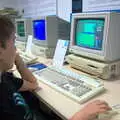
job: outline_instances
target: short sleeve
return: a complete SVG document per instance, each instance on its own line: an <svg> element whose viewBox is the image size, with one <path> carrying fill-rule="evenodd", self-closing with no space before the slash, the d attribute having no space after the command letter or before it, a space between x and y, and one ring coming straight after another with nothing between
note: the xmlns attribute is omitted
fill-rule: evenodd
<svg viewBox="0 0 120 120"><path fill-rule="evenodd" d="M17 90L19 90L23 84L23 80L14 76L13 77L13 81L15 85Z"/></svg>
<svg viewBox="0 0 120 120"><path fill-rule="evenodd" d="M3 75L2 79L5 83L9 85L9 88L10 86L12 90L12 87L15 91L19 90L23 84L23 80L14 76L13 73L5 72L7 73L3 73L2 77Z"/></svg>

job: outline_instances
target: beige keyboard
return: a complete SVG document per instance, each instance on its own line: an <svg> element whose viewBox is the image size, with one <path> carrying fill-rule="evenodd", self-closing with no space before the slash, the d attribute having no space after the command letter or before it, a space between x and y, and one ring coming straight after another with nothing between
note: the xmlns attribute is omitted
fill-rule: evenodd
<svg viewBox="0 0 120 120"><path fill-rule="evenodd" d="M69 70L62 67L60 68L59 66L59 68L52 66L51 66L42 70L34 72L34 74L37 78L37 79L51 87L57 91L58 91L74 100L80 103L84 103L85 102L96 95L97 95L105 90L104 86L101 82L100 80L95 79L88 77L84 75L81 75Z"/></svg>

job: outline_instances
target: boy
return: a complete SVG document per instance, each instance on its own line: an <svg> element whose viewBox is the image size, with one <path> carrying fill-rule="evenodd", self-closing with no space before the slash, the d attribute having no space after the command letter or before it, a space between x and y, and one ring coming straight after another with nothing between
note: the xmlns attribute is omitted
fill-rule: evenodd
<svg viewBox="0 0 120 120"><path fill-rule="evenodd" d="M38 86L35 78L32 74L25 66L22 60L19 55L19 54L16 53L16 49L14 45L15 39L15 29L13 24L8 18L0 16L0 70L1 76L0 81L0 105L1 115L3 115L4 119L8 116L8 119L10 116L13 120L14 119L17 111L15 111L13 103L13 101L12 97L13 93L18 91L19 90L21 91L28 90L30 91L36 89ZM8 70L12 68L14 63L15 63L17 69L21 75L22 77L22 79L16 78L12 75L12 73L7 72Z"/></svg>
<svg viewBox="0 0 120 120"><path fill-rule="evenodd" d="M14 92L21 91L30 90L28 91L34 90L38 88L38 86L37 82L35 78L32 74L26 67L20 56L16 53L16 49L14 45L15 41L15 29L13 23L7 18L3 16L0 16L0 78L1 76L0 83L0 111L4 116L2 117L10 116L7 118L14 120L18 120L17 116L15 116L16 112L20 112L15 110L12 103L12 96ZM106 102L97 100L99 101L95 101L89 104L80 111L73 116L70 120L89 120L95 118L98 114L99 113L105 112L110 109L110 108ZM6 72L13 67L13 64L15 64L17 69L20 74L22 78L23 79L16 78L10 73Z"/></svg>

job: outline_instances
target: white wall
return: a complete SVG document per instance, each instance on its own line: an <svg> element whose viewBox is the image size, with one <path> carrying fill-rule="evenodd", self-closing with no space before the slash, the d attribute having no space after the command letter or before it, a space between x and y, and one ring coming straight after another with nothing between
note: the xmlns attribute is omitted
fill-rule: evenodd
<svg viewBox="0 0 120 120"><path fill-rule="evenodd" d="M16 8L17 6L16 0L0 0L0 9L6 7L11 7Z"/></svg>
<svg viewBox="0 0 120 120"><path fill-rule="evenodd" d="M18 9L20 10L24 9L24 17L33 17L37 16L52 15L50 14L56 15L56 0L43 0L45 1L41 0L16 0L18 5Z"/></svg>
<svg viewBox="0 0 120 120"><path fill-rule="evenodd" d="M85 0L87 1L83 0L83 10L84 12L93 11L109 10L120 10L120 0Z"/></svg>
<svg viewBox="0 0 120 120"><path fill-rule="evenodd" d="M16 8L20 11L22 11L23 8L24 10L24 16L27 17L43 16L44 15L57 15L61 18L66 19L64 20L70 21L70 14L72 11L72 0L0 0L0 8L7 7L11 7Z"/></svg>

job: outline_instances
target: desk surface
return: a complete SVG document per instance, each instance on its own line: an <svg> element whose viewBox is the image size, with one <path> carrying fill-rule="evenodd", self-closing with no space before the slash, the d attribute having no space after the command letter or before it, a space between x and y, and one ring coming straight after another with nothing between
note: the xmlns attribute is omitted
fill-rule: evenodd
<svg viewBox="0 0 120 120"><path fill-rule="evenodd" d="M107 101L111 106L113 105L120 104L120 77L118 80L110 81L105 81L104 79L103 83L104 82L105 89L106 87L106 92L102 93L97 96L94 97L94 98L83 104L80 104L66 96L60 93L59 92L54 90L54 89L43 83L38 80L38 82L40 86L42 89L38 91L35 91L36 95L46 104L55 112L61 117L64 119L67 119L74 115L76 112L80 110L83 106L89 102L90 102L96 99L99 99ZM50 60L45 60L42 58L41 57L39 61L41 62L49 65L50 64ZM120 120L120 114L119 114L115 116L110 120ZM79 71L75 70L73 71L80 73ZM68 69L71 69L69 66Z"/></svg>
<svg viewBox="0 0 120 120"><path fill-rule="evenodd" d="M97 95L99 96L95 96L95 97L84 104L80 104L73 100L58 92L53 89L47 85L39 81L38 81L40 86L43 88L39 91L36 91L36 94L41 98L42 98L45 103L52 108L55 112L61 116L61 117L69 119L67 118L69 118L82 108L83 106L89 102L90 102L96 99L99 99L107 101L111 106L113 105L120 104L120 93L119 95L120 87L120 78L119 80L109 81L103 81L104 83L104 87L105 85L106 91L103 93ZM119 114L115 116L110 120L120 120L120 114Z"/></svg>

